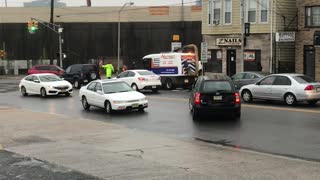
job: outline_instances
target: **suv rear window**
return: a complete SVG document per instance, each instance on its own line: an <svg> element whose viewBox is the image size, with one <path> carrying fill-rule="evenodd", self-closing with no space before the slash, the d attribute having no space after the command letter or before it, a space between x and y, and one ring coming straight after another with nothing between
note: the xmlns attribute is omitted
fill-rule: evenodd
<svg viewBox="0 0 320 180"><path fill-rule="evenodd" d="M84 65L82 69L84 69L82 70L86 72L91 71L96 71L97 69L98 68L94 65Z"/></svg>
<svg viewBox="0 0 320 180"><path fill-rule="evenodd" d="M222 92L233 92L234 89L229 81L205 81L201 87L201 92L207 93Z"/></svg>
<svg viewBox="0 0 320 180"><path fill-rule="evenodd" d="M311 77L307 76L294 76L293 79L295 79L298 83L302 84L313 83L317 81L314 81Z"/></svg>
<svg viewBox="0 0 320 180"><path fill-rule="evenodd" d="M155 75L153 72L149 71L137 71L138 74L144 76L151 75Z"/></svg>

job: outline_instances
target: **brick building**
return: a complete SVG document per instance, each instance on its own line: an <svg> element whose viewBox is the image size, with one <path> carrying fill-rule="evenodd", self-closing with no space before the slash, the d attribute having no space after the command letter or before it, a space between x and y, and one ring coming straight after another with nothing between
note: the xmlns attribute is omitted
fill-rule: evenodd
<svg viewBox="0 0 320 180"><path fill-rule="evenodd" d="M297 0L298 16L298 27L296 35L296 73L303 73L312 77L319 81L320 79L320 0Z"/></svg>

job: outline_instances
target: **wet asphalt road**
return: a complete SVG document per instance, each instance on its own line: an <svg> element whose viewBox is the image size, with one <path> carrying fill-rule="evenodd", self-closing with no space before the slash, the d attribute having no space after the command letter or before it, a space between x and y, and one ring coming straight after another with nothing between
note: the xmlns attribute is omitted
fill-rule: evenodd
<svg viewBox="0 0 320 180"><path fill-rule="evenodd" d="M252 104L243 104L241 120L233 121L225 117L218 117L213 115L205 117L199 122L194 122L189 111L187 103L188 92L184 91L162 91L158 94L146 93L149 100L149 107L145 113L134 112L130 113L117 113L112 115L108 115L101 109L97 108L93 108L88 112L83 110L78 97L78 92L76 89L72 97L51 97L43 99L38 96L34 96L22 97L19 92L15 91L0 93L0 105L7 105L34 111L54 113L79 118L83 118L124 125L129 128L154 132L180 138L194 139L212 143L270 153L300 158L320 161L320 104L316 107L312 107L302 104L295 107L287 107L281 103L265 102L259 102Z"/></svg>

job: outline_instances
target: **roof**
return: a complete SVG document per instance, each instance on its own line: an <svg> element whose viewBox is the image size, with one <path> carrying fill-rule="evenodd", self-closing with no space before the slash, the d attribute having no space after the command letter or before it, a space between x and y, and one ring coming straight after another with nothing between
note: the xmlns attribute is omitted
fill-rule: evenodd
<svg viewBox="0 0 320 180"><path fill-rule="evenodd" d="M227 75L220 73L212 73L210 74L205 76L201 76L205 79L203 80L229 80L227 81L231 80L230 77L227 76Z"/></svg>

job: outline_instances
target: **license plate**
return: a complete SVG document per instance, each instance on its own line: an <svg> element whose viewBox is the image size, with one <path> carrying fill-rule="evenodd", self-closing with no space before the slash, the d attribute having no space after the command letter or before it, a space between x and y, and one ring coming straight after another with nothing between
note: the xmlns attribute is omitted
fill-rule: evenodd
<svg viewBox="0 0 320 180"><path fill-rule="evenodd" d="M317 88L316 91L319 92L320 92L320 88Z"/></svg>
<svg viewBox="0 0 320 180"><path fill-rule="evenodd" d="M61 92L66 92L66 90L61 90Z"/></svg>
<svg viewBox="0 0 320 180"><path fill-rule="evenodd" d="M184 83L189 83L189 81L190 80L186 79L185 78Z"/></svg>
<svg viewBox="0 0 320 180"><path fill-rule="evenodd" d="M213 96L213 100L216 101L221 101L222 100L222 96Z"/></svg>
<svg viewBox="0 0 320 180"><path fill-rule="evenodd" d="M139 104L132 104L132 108L135 108L139 107Z"/></svg>
<svg viewBox="0 0 320 180"><path fill-rule="evenodd" d="M89 82L87 81L89 80L84 80L85 83Z"/></svg>
<svg viewBox="0 0 320 180"><path fill-rule="evenodd" d="M156 88L156 86L152 86L152 88Z"/></svg>

